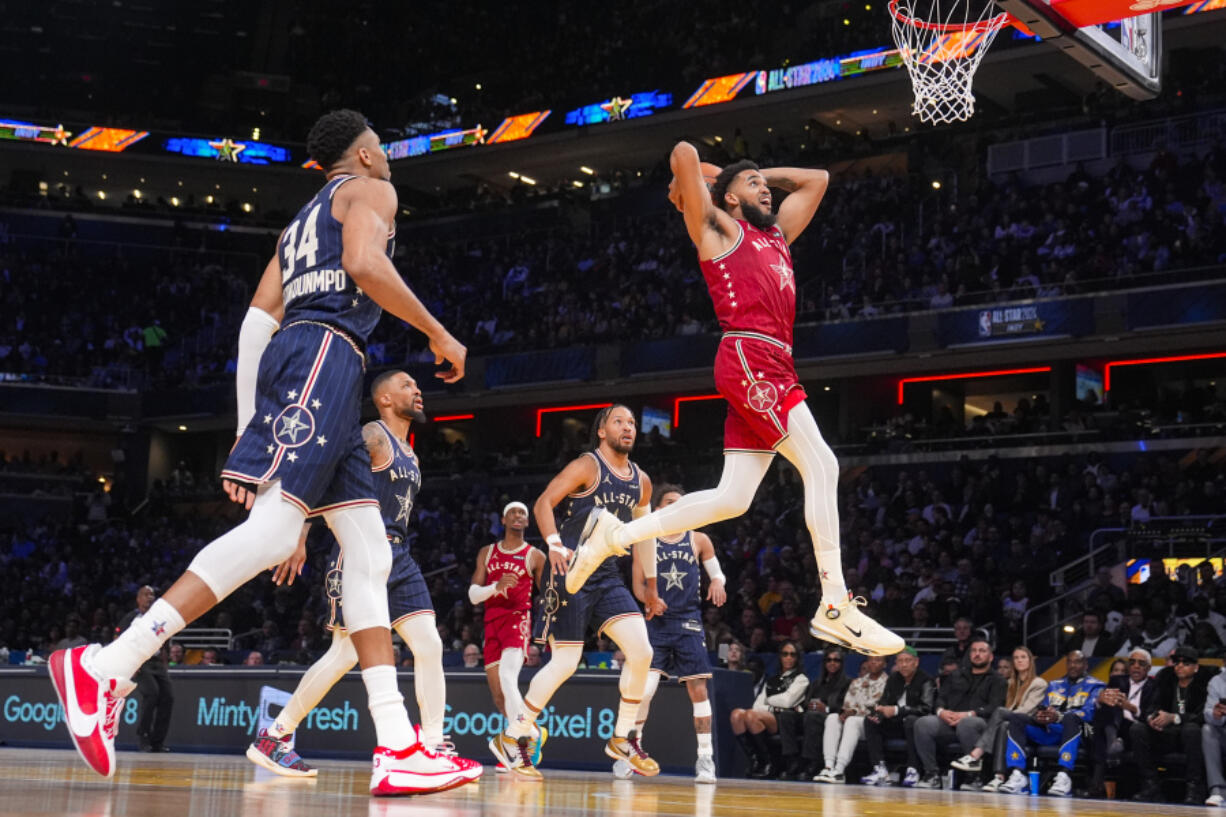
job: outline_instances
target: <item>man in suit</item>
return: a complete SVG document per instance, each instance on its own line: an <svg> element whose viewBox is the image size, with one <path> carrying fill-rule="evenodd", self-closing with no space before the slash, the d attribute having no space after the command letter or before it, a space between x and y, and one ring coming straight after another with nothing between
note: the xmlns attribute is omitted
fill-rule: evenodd
<svg viewBox="0 0 1226 817"><path fill-rule="evenodd" d="M1158 780L1158 763L1163 753L1182 751L1186 757L1186 793L1182 803L1189 805L1202 805L1205 799L1204 783L1205 769L1201 735L1209 681L1216 674L1211 667L1199 667L1199 653L1191 646L1183 645L1175 649L1166 667L1155 676L1157 691L1150 710L1142 709L1142 717L1130 726L1134 758L1144 785L1134 799L1149 802L1162 802L1163 796Z"/></svg>
<svg viewBox="0 0 1226 817"><path fill-rule="evenodd" d="M1078 651L1088 658L1110 657L1114 655L1119 646L1110 635L1104 632L1102 614L1092 610L1087 610L1082 617L1082 626L1080 632L1071 638L1066 647L1066 652Z"/></svg>
<svg viewBox="0 0 1226 817"><path fill-rule="evenodd" d="M1141 647L1129 652L1127 675L1111 677L1099 696L1093 720L1093 741L1092 750L1093 768L1090 786L1090 796L1105 797L1104 781L1108 757L1130 746L1131 738L1130 727L1141 718L1141 713L1153 710L1153 700L1157 693L1157 684L1149 676L1152 660L1150 653Z"/></svg>

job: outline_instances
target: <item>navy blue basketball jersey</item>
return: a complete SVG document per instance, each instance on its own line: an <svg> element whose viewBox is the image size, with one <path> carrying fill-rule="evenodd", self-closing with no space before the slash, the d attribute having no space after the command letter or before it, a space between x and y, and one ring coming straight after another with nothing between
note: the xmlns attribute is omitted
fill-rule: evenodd
<svg viewBox="0 0 1226 817"><path fill-rule="evenodd" d="M670 618L691 618L697 615L700 608L701 583L698 562L692 542L692 532L687 531L676 542L657 537L657 586L659 595L668 607L664 616Z"/></svg>
<svg viewBox="0 0 1226 817"><path fill-rule="evenodd" d="M332 216L332 198L339 186L357 177L345 175L332 179L303 207L282 234L278 245L285 309L284 326L300 321L314 321L328 324L344 332L363 345L381 316L381 308L353 282L342 267L342 224ZM388 237L387 252L390 259L394 248L394 232Z"/></svg>
<svg viewBox="0 0 1226 817"><path fill-rule="evenodd" d="M407 542L409 520L421 482L421 474L418 460L414 452L395 436L381 420L376 423L389 439L394 458L381 469L372 469L375 485L375 489L389 540L398 545Z"/></svg>
<svg viewBox="0 0 1226 817"><path fill-rule="evenodd" d="M559 531L566 547L575 548L590 510L594 507L601 507L626 523L633 520L634 509L641 503L642 489L639 469L633 462L629 463L629 476L622 476L597 451L584 453L594 458L598 466L598 476L596 482L583 492L569 495L558 507L556 514L560 520ZM616 559L606 559L592 576L619 576Z"/></svg>

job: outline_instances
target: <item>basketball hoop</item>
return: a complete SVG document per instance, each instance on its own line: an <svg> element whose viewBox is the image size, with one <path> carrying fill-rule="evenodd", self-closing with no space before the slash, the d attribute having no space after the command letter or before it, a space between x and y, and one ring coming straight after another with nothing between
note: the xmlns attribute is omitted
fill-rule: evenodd
<svg viewBox="0 0 1226 817"><path fill-rule="evenodd" d="M991 0L889 0L893 37L911 78L915 96L911 112L921 120L935 124L967 120L974 112L973 78L980 62L997 33L1010 20L1007 13L992 14L995 8Z"/></svg>

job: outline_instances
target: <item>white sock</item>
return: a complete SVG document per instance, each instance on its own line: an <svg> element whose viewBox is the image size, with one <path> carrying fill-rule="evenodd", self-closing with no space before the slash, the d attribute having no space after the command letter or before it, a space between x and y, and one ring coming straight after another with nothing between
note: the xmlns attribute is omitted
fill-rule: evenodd
<svg viewBox="0 0 1226 817"><path fill-rule="evenodd" d="M358 661L351 639L336 630L331 645L321 658L309 667L300 680L289 701L278 715L269 730L270 735L279 738L293 733L301 722L332 688Z"/></svg>
<svg viewBox="0 0 1226 817"><path fill-rule="evenodd" d="M104 678L115 678L130 679L145 661L155 655L164 643L184 628L186 624L176 609L163 599L158 598L145 614L136 618L127 630L111 643L97 652L93 658L94 668Z"/></svg>
<svg viewBox="0 0 1226 817"><path fill-rule="evenodd" d="M368 697L368 705L375 727L378 745L396 751L404 749L415 743L416 739L403 702L403 697L398 688L395 668L390 665L379 665L363 669L361 673Z"/></svg>
<svg viewBox="0 0 1226 817"><path fill-rule="evenodd" d="M629 732L635 729L640 701L635 701L631 702L622 697L619 702L618 713L617 719L614 728L614 735L617 737L624 737L628 736Z"/></svg>
<svg viewBox="0 0 1226 817"><path fill-rule="evenodd" d="M711 733L697 733L698 745L698 757L709 757L713 756L713 743Z"/></svg>

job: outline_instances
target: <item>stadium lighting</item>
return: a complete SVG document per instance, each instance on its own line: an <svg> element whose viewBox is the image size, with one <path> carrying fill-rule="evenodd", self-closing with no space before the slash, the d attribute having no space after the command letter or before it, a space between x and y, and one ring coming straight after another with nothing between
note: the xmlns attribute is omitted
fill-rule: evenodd
<svg viewBox="0 0 1226 817"><path fill-rule="evenodd" d="M1211 359L1226 358L1226 352L1210 353L1135 359L1112 361L1105 364L1104 371L1104 381L1103 388L1104 392L1111 390L1111 367L1116 366L1122 366L1143 365Z"/></svg>
<svg viewBox="0 0 1226 817"><path fill-rule="evenodd" d="M469 420L476 416L472 413L466 414L444 415L433 417L432 422L441 422Z"/></svg>
<svg viewBox="0 0 1226 817"><path fill-rule="evenodd" d="M482 90L482 86L481 83L476 83L474 87L475 87L475 90L480 91Z"/></svg>
<svg viewBox="0 0 1226 817"><path fill-rule="evenodd" d="M574 411L607 408L613 404L610 402L570 405L542 408L536 409L536 419L535 436L539 438L541 434L542 418L544 414L568 411Z"/></svg>
<svg viewBox="0 0 1226 817"><path fill-rule="evenodd" d="M185 425L180 424L179 426L178 424L178 430L181 431L187 431L187 426Z"/></svg>
<svg viewBox="0 0 1226 817"><path fill-rule="evenodd" d="M507 174L512 178L514 179L518 179L520 178L520 174L516 172L512 171Z"/></svg>
<svg viewBox="0 0 1226 817"><path fill-rule="evenodd" d="M1070 624L1065 624L1062 629L1066 633L1071 634L1075 632L1075 627Z"/></svg>
<svg viewBox="0 0 1226 817"><path fill-rule="evenodd" d="M535 185L537 184L536 180L527 176L521 175L520 178L521 181L529 185Z"/></svg>
<svg viewBox="0 0 1226 817"><path fill-rule="evenodd" d="M688 402L703 401L721 399L721 395L717 394L709 394L705 395L701 395L681 397L675 398L674 402L673 423L673 427L677 428L679 425L680 408L682 403Z"/></svg>
<svg viewBox="0 0 1226 817"><path fill-rule="evenodd" d="M170 203L175 207L179 207L181 203L180 199L176 196L171 196Z"/></svg>
<svg viewBox="0 0 1226 817"><path fill-rule="evenodd" d="M941 374L899 379L897 390L897 399L898 405L904 405L904 388L907 383L986 378L1012 375L1050 372L1052 367L1048 366L1027 368Z"/></svg>
<svg viewBox="0 0 1226 817"><path fill-rule="evenodd" d="M580 166L580 171L588 175L594 175L595 171L591 168L586 166Z"/></svg>
<svg viewBox="0 0 1226 817"><path fill-rule="evenodd" d="M584 186L583 182L578 180L574 180L572 183L574 187L578 188L582 188Z"/></svg>
<svg viewBox="0 0 1226 817"><path fill-rule="evenodd" d="M244 202L241 206L242 210L246 213L251 213L253 209L252 205L248 202Z"/></svg>
<svg viewBox="0 0 1226 817"><path fill-rule="evenodd" d="M932 188L935 190L941 189L941 182L938 180L933 180L931 183Z"/></svg>
<svg viewBox="0 0 1226 817"><path fill-rule="evenodd" d="M142 197L142 192L138 189L133 189L133 196L139 201Z"/></svg>
<svg viewBox="0 0 1226 817"><path fill-rule="evenodd" d="M101 201L106 199L106 195L105 191L99 190L98 193L98 197Z"/></svg>

